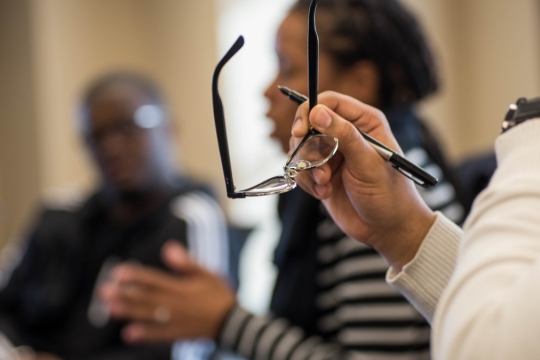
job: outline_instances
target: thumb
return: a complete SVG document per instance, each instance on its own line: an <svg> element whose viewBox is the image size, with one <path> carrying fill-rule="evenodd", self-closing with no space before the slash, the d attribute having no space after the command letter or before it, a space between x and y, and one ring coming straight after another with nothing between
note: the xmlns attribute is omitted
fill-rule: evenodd
<svg viewBox="0 0 540 360"><path fill-rule="evenodd" d="M202 268L190 258L188 253L186 249L179 242L171 240L164 244L161 251L163 261L170 269L177 273L188 275L198 273L202 271Z"/></svg>
<svg viewBox="0 0 540 360"><path fill-rule="evenodd" d="M334 137L338 139L339 151L344 155L346 159L355 162L360 161L364 158L366 151L373 150L363 138L355 126L349 121L344 119L324 105L318 105L310 111L309 120L315 130Z"/></svg>

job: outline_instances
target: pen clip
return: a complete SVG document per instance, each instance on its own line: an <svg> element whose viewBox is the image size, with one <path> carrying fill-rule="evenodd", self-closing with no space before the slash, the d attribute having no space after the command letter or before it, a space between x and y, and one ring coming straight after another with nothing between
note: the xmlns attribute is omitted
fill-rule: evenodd
<svg viewBox="0 0 540 360"><path fill-rule="evenodd" d="M432 186L426 185L426 182L420 179L413 176L413 175L402 169L398 166L394 164L391 166L396 169L398 171L403 175L410 179L416 184L424 188L428 188Z"/></svg>
<svg viewBox="0 0 540 360"><path fill-rule="evenodd" d="M393 167L402 174L423 188L428 188L432 187L438 183L438 179L434 177L421 168L400 155L388 147L367 134L359 130L364 139L371 143L375 149L383 158L392 163Z"/></svg>
<svg viewBox="0 0 540 360"><path fill-rule="evenodd" d="M390 161L395 169L405 176L410 179L418 185L423 188L428 188L432 187L438 183L438 179L434 177L430 174L418 166L412 163L405 158L396 153L391 157Z"/></svg>

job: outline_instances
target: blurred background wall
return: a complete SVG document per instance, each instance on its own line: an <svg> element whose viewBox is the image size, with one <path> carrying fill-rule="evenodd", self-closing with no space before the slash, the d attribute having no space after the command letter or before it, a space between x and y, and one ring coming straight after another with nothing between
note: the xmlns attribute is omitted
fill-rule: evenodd
<svg viewBox="0 0 540 360"><path fill-rule="evenodd" d="M442 77L442 88L438 95L425 104L424 113L437 130L451 159L457 161L475 153L492 150L493 141L500 131L500 124L509 104L513 102L520 96L532 97L540 95L540 1L533 0L402 0L419 16L434 47L438 59Z"/></svg>
<svg viewBox="0 0 540 360"><path fill-rule="evenodd" d="M212 184L218 192L223 205L232 220L243 225L254 225L274 212L275 199L231 202L225 199L223 181L214 130L211 102L210 81L215 64L238 34L244 33L247 42L235 65L231 64L224 73L223 86L235 172L239 174L240 187L253 185L253 180L279 174L282 157L277 147L266 139L270 124L264 120L265 103L261 93L265 83L271 79L276 68L272 52L272 43L276 26L292 0L211 0L1 0L0 5L0 247L30 220L40 200L58 194L57 189L89 190L95 185L96 179L76 133L75 113L77 99L84 86L96 76L112 70L123 69L140 71L154 78L162 86L176 118L179 137L178 160L189 173ZM442 76L442 91L423 105L422 112L436 130L452 161L457 162L475 153L490 151L507 106L518 97L540 95L540 11L537 0L403 0L420 18L436 52ZM274 220L261 227L261 232L275 238L280 229Z"/></svg>

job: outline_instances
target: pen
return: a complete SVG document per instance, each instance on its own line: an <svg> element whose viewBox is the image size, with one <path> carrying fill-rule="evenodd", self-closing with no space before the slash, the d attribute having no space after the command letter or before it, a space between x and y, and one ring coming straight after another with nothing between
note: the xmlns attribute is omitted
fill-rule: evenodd
<svg viewBox="0 0 540 360"><path fill-rule="evenodd" d="M362 131L358 130L365 140L369 142L382 158L391 163L394 168L423 188L430 188L438 183L438 179L434 177L421 168L400 155L393 150L378 141ZM291 100L300 105L301 104L308 100L308 97L295 91L283 86L278 86L280 91Z"/></svg>

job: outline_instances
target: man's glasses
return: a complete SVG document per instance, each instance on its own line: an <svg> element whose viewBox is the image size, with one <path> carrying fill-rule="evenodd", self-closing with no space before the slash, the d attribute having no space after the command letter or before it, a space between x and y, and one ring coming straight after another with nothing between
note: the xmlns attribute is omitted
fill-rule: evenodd
<svg viewBox="0 0 540 360"><path fill-rule="evenodd" d="M162 106L149 104L138 107L133 115L122 118L103 128L97 129L88 129L87 133L85 136L86 140L90 145L95 146L102 144L104 140L110 136L119 136L125 139L131 139L142 130L146 130L155 128L161 126L165 123L165 112Z"/></svg>

